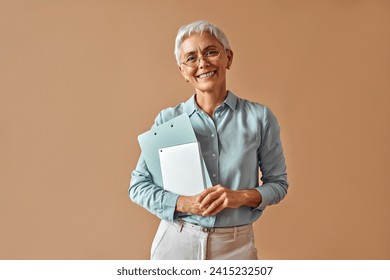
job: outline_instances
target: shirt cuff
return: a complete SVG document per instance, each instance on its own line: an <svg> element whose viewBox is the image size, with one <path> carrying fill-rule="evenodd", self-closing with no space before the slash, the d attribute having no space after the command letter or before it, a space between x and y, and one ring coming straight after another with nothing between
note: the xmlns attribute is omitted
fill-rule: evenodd
<svg viewBox="0 0 390 280"><path fill-rule="evenodd" d="M273 198L274 194L272 190L270 190L267 188L259 186L255 188L260 194L262 198L260 205L253 209L262 210L263 210L269 205Z"/></svg>
<svg viewBox="0 0 390 280"><path fill-rule="evenodd" d="M179 195L174 193L168 192L168 190L165 194L164 208L164 212L166 217L168 221L173 221L176 217L175 213L178 213L174 210L176 209L176 205Z"/></svg>

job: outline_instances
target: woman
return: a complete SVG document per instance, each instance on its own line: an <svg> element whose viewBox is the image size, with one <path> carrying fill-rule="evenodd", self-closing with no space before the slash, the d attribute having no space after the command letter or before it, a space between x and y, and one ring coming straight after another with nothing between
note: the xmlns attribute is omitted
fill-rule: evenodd
<svg viewBox="0 0 390 280"><path fill-rule="evenodd" d="M176 37L175 52L178 68L184 79L194 87L195 93L189 100L173 108L168 108L160 112L155 121L157 126L184 113L188 114L197 138L200 143L202 152L213 186L194 196L181 196L167 191L153 183L142 154L136 168L132 173L129 195L132 200L160 218L161 222L153 242L151 252L151 259L257 259L257 251L254 245L253 223L259 218L267 206L277 203L285 197L288 187L285 162L279 134L279 126L272 112L265 106L239 98L226 89L226 71L232 66L233 54L226 36L218 27L206 21L197 21L181 27ZM262 186L259 186L259 166L262 173Z"/></svg>

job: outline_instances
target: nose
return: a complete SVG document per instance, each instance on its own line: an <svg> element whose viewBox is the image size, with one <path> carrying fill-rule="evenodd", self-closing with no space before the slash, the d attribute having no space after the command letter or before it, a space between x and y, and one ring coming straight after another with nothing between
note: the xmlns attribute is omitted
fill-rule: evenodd
<svg viewBox="0 0 390 280"><path fill-rule="evenodd" d="M209 65L209 63L207 59L203 56L199 56L198 59L198 67L202 68L203 67L207 65Z"/></svg>

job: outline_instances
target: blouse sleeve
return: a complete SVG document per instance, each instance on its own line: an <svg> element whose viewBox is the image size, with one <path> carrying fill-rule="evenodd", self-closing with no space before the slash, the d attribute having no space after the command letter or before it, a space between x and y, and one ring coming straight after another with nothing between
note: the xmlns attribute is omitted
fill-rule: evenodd
<svg viewBox="0 0 390 280"><path fill-rule="evenodd" d="M265 109L262 125L261 143L258 152L259 164L262 175L262 185L256 188L260 193L262 197L262 202L256 209L263 210L267 206L278 203L287 195L288 186L285 159L280 138L280 128L274 114L267 108Z"/></svg>
<svg viewBox="0 0 390 280"><path fill-rule="evenodd" d="M161 219L172 221L175 217L176 202L179 196L179 195L166 191L161 187L153 183L152 177L148 169L145 161L141 153L140 157L136 166L135 170L132 171L130 185L128 191L129 196L132 201L143 207L156 216ZM161 113L156 118L154 126L161 124L162 122Z"/></svg>

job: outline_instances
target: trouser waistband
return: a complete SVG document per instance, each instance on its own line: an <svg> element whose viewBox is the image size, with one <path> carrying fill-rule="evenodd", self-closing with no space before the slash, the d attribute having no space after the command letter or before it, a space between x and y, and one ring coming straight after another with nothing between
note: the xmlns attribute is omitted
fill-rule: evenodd
<svg viewBox="0 0 390 280"><path fill-rule="evenodd" d="M204 232L213 233L238 233L244 231L252 231L253 229L253 225L252 223L245 225L233 227L214 228L210 228L204 227L186 222L182 220L180 220L173 222L173 223L175 227L179 228L179 230L188 229L190 229L194 231Z"/></svg>

